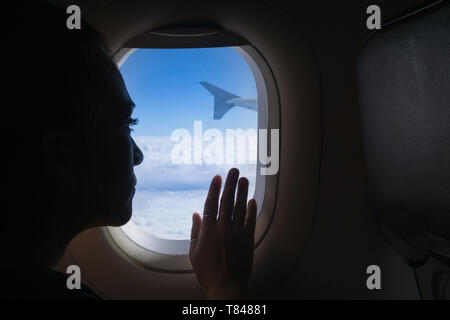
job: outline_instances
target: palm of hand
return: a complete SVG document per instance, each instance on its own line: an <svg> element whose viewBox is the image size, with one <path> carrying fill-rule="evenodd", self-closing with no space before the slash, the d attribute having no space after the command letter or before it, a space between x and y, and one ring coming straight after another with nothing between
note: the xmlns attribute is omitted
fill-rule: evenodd
<svg viewBox="0 0 450 320"><path fill-rule="evenodd" d="M190 258L196 275L199 282L205 290L208 297L215 298L227 297L232 298L242 297L253 263L254 235L256 216L256 201L250 200L246 209L246 204L248 188L248 179L242 178L237 182L239 173L237 169L232 169L228 174L220 204L219 216L216 220L221 183L221 178L217 175L212 181L204 209L203 220L196 212L193 217L193 224L191 236ZM238 190L235 204L234 195L238 183Z"/></svg>

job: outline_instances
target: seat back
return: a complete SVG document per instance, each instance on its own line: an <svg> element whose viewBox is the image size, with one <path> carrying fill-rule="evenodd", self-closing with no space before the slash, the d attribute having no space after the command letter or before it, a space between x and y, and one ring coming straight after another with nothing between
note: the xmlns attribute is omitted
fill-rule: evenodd
<svg viewBox="0 0 450 320"><path fill-rule="evenodd" d="M358 90L367 176L371 206L377 217L381 231L409 265L419 265L431 252L450 258L450 2L442 1L414 11L384 25L368 39L358 60Z"/></svg>

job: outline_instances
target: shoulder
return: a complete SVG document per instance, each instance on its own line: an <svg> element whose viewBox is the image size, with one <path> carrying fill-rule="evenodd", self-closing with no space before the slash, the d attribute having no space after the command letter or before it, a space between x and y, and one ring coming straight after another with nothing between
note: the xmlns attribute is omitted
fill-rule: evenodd
<svg viewBox="0 0 450 320"><path fill-rule="evenodd" d="M49 269L16 268L12 269L6 268L1 268L0 273L3 278L3 284L0 296L3 299L33 299L45 300L49 299L54 300L100 300L101 297L88 287L82 283L80 289L69 289L67 285L67 280L68 276L62 273Z"/></svg>

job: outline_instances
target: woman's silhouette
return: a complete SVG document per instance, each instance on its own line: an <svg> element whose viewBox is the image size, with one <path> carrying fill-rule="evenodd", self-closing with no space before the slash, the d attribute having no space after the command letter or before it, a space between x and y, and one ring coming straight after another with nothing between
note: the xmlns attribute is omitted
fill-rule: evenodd
<svg viewBox="0 0 450 320"><path fill-rule="evenodd" d="M99 35L83 21L80 30L69 30L66 26L67 13L45 2L23 1L9 12L4 30L8 30L4 40L8 47L2 70L7 89L5 96L12 97L12 101L3 100L3 118L1 140L3 151L2 175L3 179L1 227L0 235L2 255L3 298L97 298L85 285L83 290L67 290L66 276L52 270L73 238L82 231L92 227L123 225L130 219L136 180L132 167L141 164L143 155L131 137L129 126L135 122L131 117L134 105L126 90L122 77ZM253 199L247 204L248 181L244 177L238 180L239 172L233 168L228 174L220 204L219 197L222 181L220 175L213 178L204 208L203 220L198 213L193 216L190 256L196 275L208 298L242 298L252 266L256 209L256 203Z"/></svg>

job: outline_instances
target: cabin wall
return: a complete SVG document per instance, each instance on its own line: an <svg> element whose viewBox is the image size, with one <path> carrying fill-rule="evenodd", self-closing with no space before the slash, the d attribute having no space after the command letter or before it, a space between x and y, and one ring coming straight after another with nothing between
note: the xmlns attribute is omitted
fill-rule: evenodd
<svg viewBox="0 0 450 320"><path fill-rule="evenodd" d="M314 192L313 204L318 206L312 221L312 232L288 239L293 245L283 245L278 252L291 254L298 242L307 243L305 248L294 253L293 259L297 263L282 266L283 257L278 257L269 265L282 271L276 284L269 290L263 290L253 293L254 298L284 299L311 298L326 299L367 298L402 299L419 298L414 275L378 234L374 217L370 211L365 177L357 99L356 60L364 41L370 33L366 26L366 9L373 1L306 1L274 0L267 2L279 16L292 21L292 25L307 43L316 63L314 67L318 73L322 102L315 107L322 109L322 144L313 142L317 145L301 152L307 152L322 147L322 152L317 164L311 164L311 182L318 173L319 180L309 186ZM143 14L141 9L130 4L127 10L119 13L111 11L119 7L117 2L99 1L91 4L85 17L96 27L104 33L113 48L117 48L125 41L135 35L137 31L146 29L144 20L139 20L126 30L119 29L129 21ZM176 21L177 17L185 17L182 10L177 10L176 1L172 1L173 12L167 9L167 4L154 3L148 13L148 18L155 27ZM301 191L289 186L288 182L282 182L286 193L279 194L275 223L282 222L281 210L292 210L294 214L303 214L295 211L302 206L288 205L302 200ZM417 0L375 1L381 7L383 20L417 3ZM369 291L366 286L366 267L374 263L381 267L382 290ZM215 2L204 2L209 4L202 8L196 16L220 21L224 17L212 7ZM283 66L281 87L283 91L283 81L290 82L291 93L295 86L295 79L302 76ZM297 105L286 103L282 111L288 121ZM287 229L310 230L297 219L296 224L286 223ZM293 167L297 159L284 158L285 162L279 165L287 170L286 163ZM254 3L254 16L263 15L258 6L262 1L247 2ZM292 37L292 32L286 29L286 35L280 34L280 38ZM277 25L277 21L267 21L268 28ZM294 184L303 177L297 176L292 178ZM255 38L262 37L267 30L262 30ZM293 136L301 134L300 128L298 132L289 132ZM239 2L236 1L236 15L239 11ZM286 53L285 57L292 57L293 53ZM280 61L273 61L274 65L281 65ZM292 49L300 47L293 43ZM298 137L303 141L309 137ZM307 196L313 192L305 190ZM311 113L315 118L316 114L312 109ZM308 208L314 210L313 206L308 204Z"/></svg>
<svg viewBox="0 0 450 320"><path fill-rule="evenodd" d="M315 53L319 68L323 98L323 151L322 155L318 209L314 227L308 246L292 272L270 297L285 298L352 298L415 299L419 298L413 272L385 242L378 234L374 217L370 211L365 177L357 98L356 63L361 47L371 32L366 27L366 8L373 3L380 6L383 21L420 2L416 0L382 1L358 1L296 2L281 0L273 0L274 5L301 28ZM376 264L381 267L382 290L368 290L366 286L366 266Z"/></svg>

